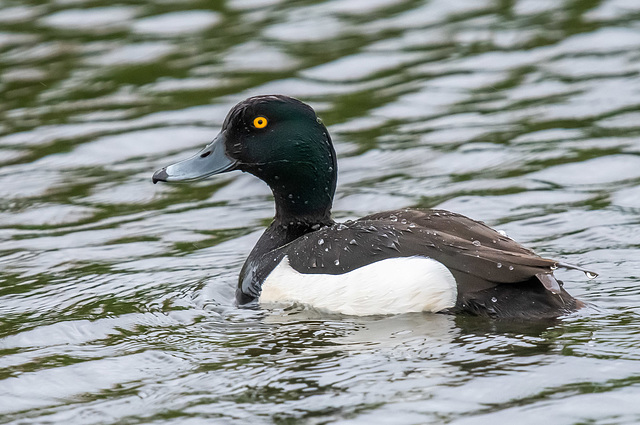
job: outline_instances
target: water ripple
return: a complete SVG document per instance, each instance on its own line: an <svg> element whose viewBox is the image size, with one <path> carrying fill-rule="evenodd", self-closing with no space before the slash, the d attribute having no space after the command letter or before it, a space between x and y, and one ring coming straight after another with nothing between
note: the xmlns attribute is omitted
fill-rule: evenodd
<svg viewBox="0 0 640 425"><path fill-rule="evenodd" d="M0 0L0 116L0 394L0 415L6 423L403 423L637 423L640 297L637 252L640 242L639 106L640 36L634 23L640 12L637 0L570 2L519 0L514 2L381 0L286 2L275 0L242 0L221 4L156 2L135 6L83 0L36 5ZM423 314L359 318L330 315L301 306L272 311L236 309L233 295L241 265L274 212L269 189L250 175L232 175L183 186L152 186L150 172L203 146L215 136L229 108L248 95L281 92L311 102L330 129L340 159L339 184L334 211L336 218L353 218L380 210L413 206L447 208L488 222L544 255L595 269L601 276L592 281L579 272L557 271L566 288L590 307L553 322L523 324Z"/></svg>

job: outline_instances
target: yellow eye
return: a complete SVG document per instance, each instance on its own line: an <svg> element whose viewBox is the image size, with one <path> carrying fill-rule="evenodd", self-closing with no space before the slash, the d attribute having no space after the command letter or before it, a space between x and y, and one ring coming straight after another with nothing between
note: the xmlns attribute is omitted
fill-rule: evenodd
<svg viewBox="0 0 640 425"><path fill-rule="evenodd" d="M253 120L253 126L260 129L266 127L268 122L266 118L261 116L257 117Z"/></svg>

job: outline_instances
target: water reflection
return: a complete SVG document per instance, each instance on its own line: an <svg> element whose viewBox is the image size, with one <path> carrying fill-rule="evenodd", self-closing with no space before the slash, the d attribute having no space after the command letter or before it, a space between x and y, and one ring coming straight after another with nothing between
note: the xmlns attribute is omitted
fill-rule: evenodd
<svg viewBox="0 0 640 425"><path fill-rule="evenodd" d="M415 1L310 1L244 0L211 4L199 2L128 4L80 1L39 4L0 0L0 370L0 413L7 423L212 422L292 423L357 422L425 423L466 422L637 423L640 294L638 290L639 134L637 1L623 0L561 2ZM353 218L381 210L411 206L446 208L484 220L545 255L592 268L601 274L593 281L575 272L560 275L571 293L598 307L549 323L523 324L434 315L359 318L332 316L301 308L271 311L236 310L232 298L240 265L274 212L268 189L250 176L228 176L179 188L151 185L149 172L212 140L232 104L257 93L281 93L299 97L315 106L332 133L340 160L335 218Z"/></svg>

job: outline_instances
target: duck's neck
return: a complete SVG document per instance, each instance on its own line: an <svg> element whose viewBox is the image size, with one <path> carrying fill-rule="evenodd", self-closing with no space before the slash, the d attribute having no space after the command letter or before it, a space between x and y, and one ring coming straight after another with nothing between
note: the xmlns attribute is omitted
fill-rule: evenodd
<svg viewBox="0 0 640 425"><path fill-rule="evenodd" d="M251 253L250 258L275 250L309 233L334 224L331 215L331 208L335 186L330 180L324 183L319 178L313 183L307 182L301 186L305 189L298 191L292 182L281 182L278 188L273 188L276 207L276 213L273 221L265 231Z"/></svg>
<svg viewBox="0 0 640 425"><path fill-rule="evenodd" d="M333 224L331 217L331 211L336 185L336 169L335 162L329 162L319 166L312 163L301 163L297 165L295 174L288 175L282 173L268 182L274 197L276 214L273 221L263 236L275 241L271 249L277 248L321 227Z"/></svg>
<svg viewBox="0 0 640 425"><path fill-rule="evenodd" d="M287 228L292 227L303 228L306 226L322 225L330 221L332 203L335 186L328 183L324 183L303 185L303 190L297 190L297 187L287 188L283 187L273 191L276 211L273 224Z"/></svg>

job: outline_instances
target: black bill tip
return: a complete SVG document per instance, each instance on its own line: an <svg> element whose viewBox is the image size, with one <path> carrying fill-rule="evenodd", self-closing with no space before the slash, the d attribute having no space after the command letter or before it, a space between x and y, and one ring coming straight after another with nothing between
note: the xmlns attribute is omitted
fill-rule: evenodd
<svg viewBox="0 0 640 425"><path fill-rule="evenodd" d="M168 175L166 171L166 167L162 168L163 169L158 170L153 174L152 179L153 184L155 184L159 181L166 182L168 177Z"/></svg>

